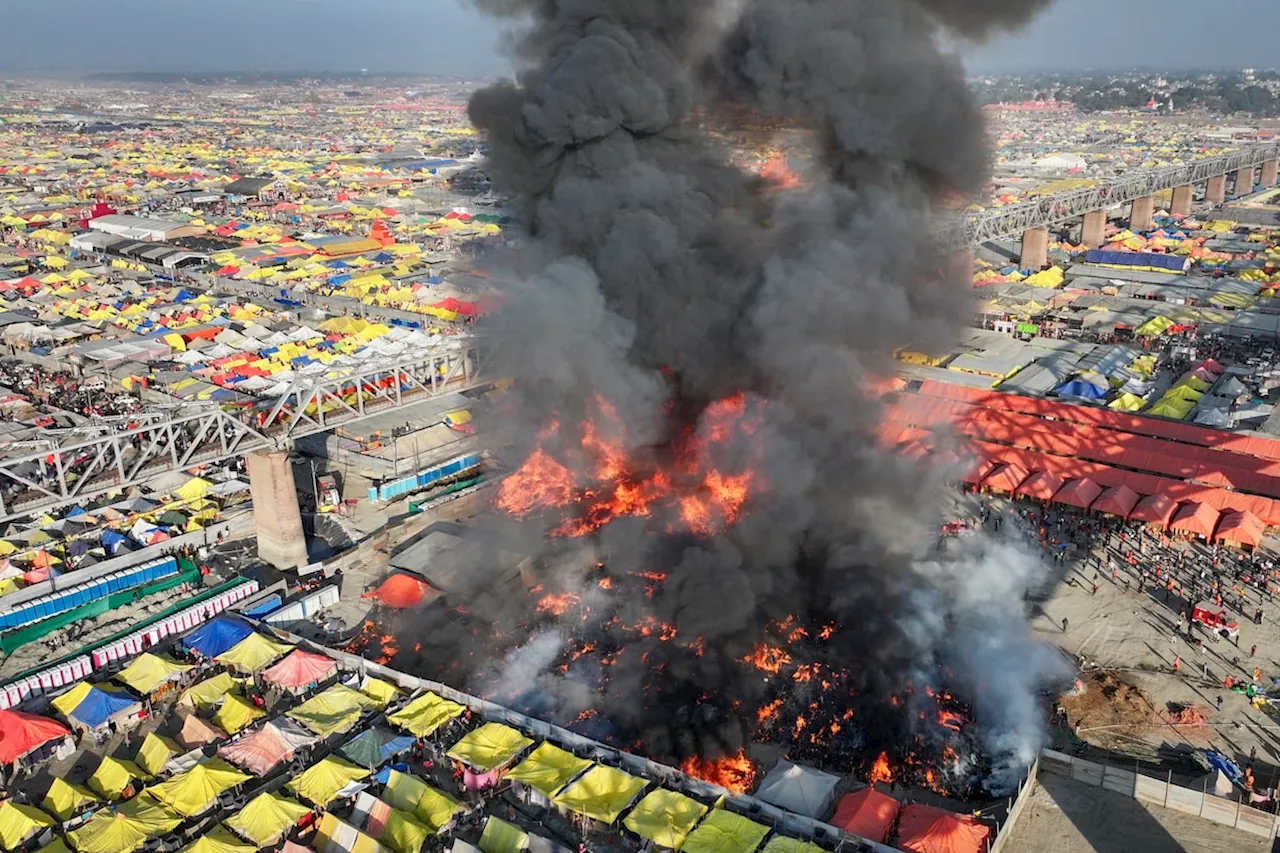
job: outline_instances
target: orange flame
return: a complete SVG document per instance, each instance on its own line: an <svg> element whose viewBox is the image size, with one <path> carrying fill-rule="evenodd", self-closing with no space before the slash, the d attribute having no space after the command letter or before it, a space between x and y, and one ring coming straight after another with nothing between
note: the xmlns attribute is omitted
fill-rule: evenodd
<svg viewBox="0 0 1280 853"><path fill-rule="evenodd" d="M567 592L558 594L549 594L541 598L536 605L536 609L541 613L553 616L561 616L579 605L582 599L576 594Z"/></svg>
<svg viewBox="0 0 1280 853"><path fill-rule="evenodd" d="M868 780L870 784L883 783L892 783L894 776L893 771L888 759L886 752L882 752L876 759L869 773Z"/></svg>
<svg viewBox="0 0 1280 853"><path fill-rule="evenodd" d="M737 753L716 759L707 759L692 757L681 763L680 768L683 773L706 781L736 793L746 793L751 789L757 774L757 770L753 762L745 755L745 751L740 749Z"/></svg>
<svg viewBox="0 0 1280 853"><path fill-rule="evenodd" d="M959 732L963 722L963 717L959 714L945 710L939 710L937 714L937 719L939 724L945 727L953 730Z"/></svg>
<svg viewBox="0 0 1280 853"><path fill-rule="evenodd" d="M760 707L757 712L757 720L762 723L770 721L776 718L783 703L783 699L776 699Z"/></svg>
<svg viewBox="0 0 1280 853"><path fill-rule="evenodd" d="M752 654L742 659L744 662L752 664L761 671L773 674L779 673L783 667L791 663L791 656L784 649L760 643L755 646Z"/></svg>
<svg viewBox="0 0 1280 853"><path fill-rule="evenodd" d="M539 447L525 461L518 470L504 479L498 490L496 501L497 506L512 516L523 518L540 507L568 505L573 499L575 488L574 478L567 469Z"/></svg>

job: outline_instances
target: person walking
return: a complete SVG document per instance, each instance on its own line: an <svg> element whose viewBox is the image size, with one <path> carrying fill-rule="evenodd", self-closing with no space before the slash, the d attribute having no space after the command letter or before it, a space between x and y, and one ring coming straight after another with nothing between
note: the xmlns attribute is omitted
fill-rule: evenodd
<svg viewBox="0 0 1280 853"><path fill-rule="evenodd" d="M1255 655L1257 647L1256 644L1251 646L1249 653L1249 657L1251 657L1251 658Z"/></svg>
<svg viewBox="0 0 1280 853"><path fill-rule="evenodd" d="M1220 694L1216 698L1217 711L1221 712L1223 705L1223 698Z"/></svg>
<svg viewBox="0 0 1280 853"><path fill-rule="evenodd" d="M1172 665L1175 674L1179 672L1181 667L1181 661L1180 656L1175 654Z"/></svg>
<svg viewBox="0 0 1280 853"><path fill-rule="evenodd" d="M1062 625L1062 633L1066 633L1068 629L1068 619L1065 617L1063 617L1061 625Z"/></svg>

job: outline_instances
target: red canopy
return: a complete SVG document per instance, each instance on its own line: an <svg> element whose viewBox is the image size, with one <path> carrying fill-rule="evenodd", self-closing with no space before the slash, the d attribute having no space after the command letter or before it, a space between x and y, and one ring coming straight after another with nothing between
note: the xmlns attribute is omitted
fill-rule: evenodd
<svg viewBox="0 0 1280 853"><path fill-rule="evenodd" d="M1180 505L1170 524L1170 529L1176 532L1197 535L1209 540L1212 536L1220 514L1218 510L1208 504L1193 501L1189 501Z"/></svg>
<svg viewBox="0 0 1280 853"><path fill-rule="evenodd" d="M938 808L921 804L911 804L902 809L899 825L898 844L899 849L920 853L980 853L985 850L989 829L971 817L958 815Z"/></svg>
<svg viewBox="0 0 1280 853"><path fill-rule="evenodd" d="M895 798L877 791L869 786L861 790L843 797L838 804L835 815L828 823L848 832L879 843L885 843L901 805Z"/></svg>
<svg viewBox="0 0 1280 853"><path fill-rule="evenodd" d="M992 490L1012 495L1020 484L1027 478L1028 474L1027 470L1016 464L1009 463L1003 465L993 473L983 480L982 485Z"/></svg>
<svg viewBox="0 0 1280 853"><path fill-rule="evenodd" d="M402 573L394 573L389 576L375 589L362 595L362 598L373 598L384 604L401 609L417 606L430 596L433 591L432 587L421 579Z"/></svg>
<svg viewBox="0 0 1280 853"><path fill-rule="evenodd" d="M1091 503L1103 492L1102 487L1088 477L1084 477L1073 480L1059 491L1053 498L1054 502L1087 510Z"/></svg>
<svg viewBox="0 0 1280 853"><path fill-rule="evenodd" d="M38 715L8 710L0 710L0 765L10 765L50 741L62 738L70 734L70 729L58 721Z"/></svg>
<svg viewBox="0 0 1280 853"><path fill-rule="evenodd" d="M263 679L287 689L294 690L324 681L336 670L337 665L334 660L326 656L295 649L283 659L261 673Z"/></svg>
<svg viewBox="0 0 1280 853"><path fill-rule="evenodd" d="M1250 546L1255 548L1261 543L1265 530L1265 526L1257 516L1247 510L1236 512L1228 512L1221 517L1216 536L1217 539Z"/></svg>
<svg viewBox="0 0 1280 853"><path fill-rule="evenodd" d="M1061 477L1046 471L1037 471L1021 484L1015 492L1016 496L1048 501L1060 490L1064 482Z"/></svg>
<svg viewBox="0 0 1280 853"><path fill-rule="evenodd" d="M1124 485L1119 485L1106 490L1092 503L1092 508L1096 511L1125 518L1131 513L1141 498L1136 491Z"/></svg>
<svg viewBox="0 0 1280 853"><path fill-rule="evenodd" d="M1130 514L1129 520L1153 524L1157 524L1162 528L1166 528L1173 514L1177 509L1177 501L1166 494L1161 494L1141 498Z"/></svg>

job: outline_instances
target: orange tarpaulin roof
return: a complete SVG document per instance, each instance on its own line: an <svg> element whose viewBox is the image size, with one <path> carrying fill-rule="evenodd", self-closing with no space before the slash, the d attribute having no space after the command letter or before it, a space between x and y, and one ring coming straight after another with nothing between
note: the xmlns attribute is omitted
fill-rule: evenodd
<svg viewBox="0 0 1280 853"><path fill-rule="evenodd" d="M337 662L326 656L295 649L277 663L260 673L261 679L288 689L295 689L325 681L337 668Z"/></svg>
<svg viewBox="0 0 1280 853"><path fill-rule="evenodd" d="M1053 502L1083 509L1087 509L1092 503L1103 491L1102 487L1088 477L1073 480L1061 489L1053 498Z"/></svg>
<svg viewBox="0 0 1280 853"><path fill-rule="evenodd" d="M362 598L371 598L389 606L402 609L417 606L431 597L434 592L433 588L423 580L404 573L394 573L389 576L375 589L362 595Z"/></svg>
<svg viewBox="0 0 1280 853"><path fill-rule="evenodd" d="M912 804L903 808L899 822L898 848L915 853L979 853L985 849L989 828L968 816L962 816L934 807L921 804Z"/></svg>
<svg viewBox="0 0 1280 853"><path fill-rule="evenodd" d="M829 821L830 824L851 833L878 843L885 843L901 805L895 798L877 791L873 787L868 787L843 797L838 804L834 817Z"/></svg>
<svg viewBox="0 0 1280 853"><path fill-rule="evenodd" d="M1241 512L1228 512L1221 517L1217 533L1217 539L1256 547L1261 543L1265 530L1263 523L1253 514L1247 511Z"/></svg>
<svg viewBox="0 0 1280 853"><path fill-rule="evenodd" d="M1166 494L1163 493L1142 498L1131 513L1129 519L1145 523L1158 524L1163 528L1167 527L1178 506L1177 501Z"/></svg>
<svg viewBox="0 0 1280 853"><path fill-rule="evenodd" d="M1140 495L1124 484L1106 489L1092 504L1093 510L1123 518L1127 517L1137 504L1140 499Z"/></svg>
<svg viewBox="0 0 1280 853"><path fill-rule="evenodd" d="M1048 471L1037 471L1016 489L1016 496L1029 498L1037 500L1050 500L1061 488L1064 482L1062 478Z"/></svg>
<svg viewBox="0 0 1280 853"><path fill-rule="evenodd" d="M1208 503L1191 502L1181 503L1169 526L1175 532L1194 534L1207 539L1211 538L1218 521L1220 513Z"/></svg>
<svg viewBox="0 0 1280 853"><path fill-rule="evenodd" d="M33 714L8 710L0 710L0 765L11 764L49 741L62 738L70 734L71 730L65 725L51 718Z"/></svg>
<svg viewBox="0 0 1280 853"><path fill-rule="evenodd" d="M1012 494L1028 475L1028 471L1015 463L1006 463L985 478L981 483L985 487L997 491Z"/></svg>

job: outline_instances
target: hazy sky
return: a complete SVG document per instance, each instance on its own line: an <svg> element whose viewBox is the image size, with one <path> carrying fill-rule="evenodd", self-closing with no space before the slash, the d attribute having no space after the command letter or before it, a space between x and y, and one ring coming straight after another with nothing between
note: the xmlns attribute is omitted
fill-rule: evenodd
<svg viewBox="0 0 1280 853"><path fill-rule="evenodd" d="M0 69L74 72L102 70L327 70L416 71L473 76L505 72L507 66L499 59L498 34L492 23L467 7L465 0L2 0L6 38L0 53ZM1274 22L1274 0L1165 0L1155 5L1125 0L1058 0L1057 5L1026 31L971 51L970 62L975 69L1007 70L1034 67L1218 67L1274 64L1274 41L1260 36L1236 45L1239 36L1265 32Z"/></svg>

